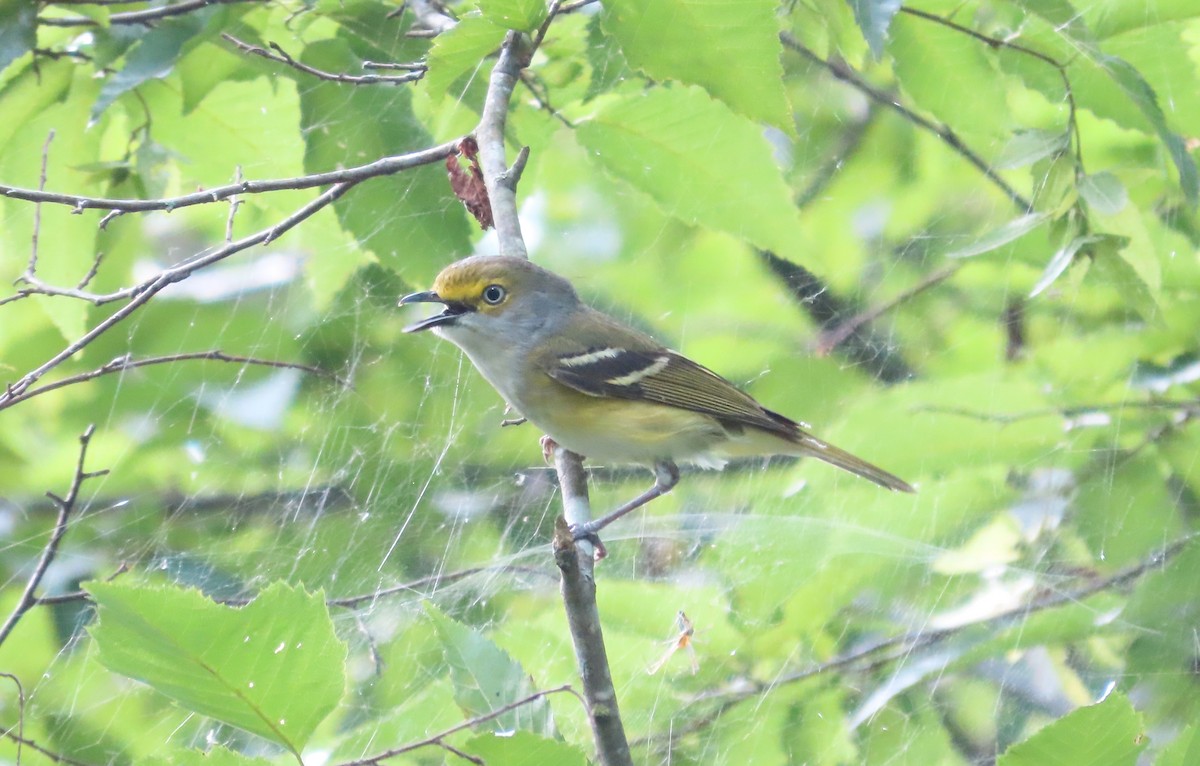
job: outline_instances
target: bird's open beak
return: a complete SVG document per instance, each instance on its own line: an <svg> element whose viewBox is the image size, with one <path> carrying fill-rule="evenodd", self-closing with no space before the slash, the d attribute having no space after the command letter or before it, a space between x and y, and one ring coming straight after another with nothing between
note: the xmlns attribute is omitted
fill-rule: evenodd
<svg viewBox="0 0 1200 766"><path fill-rule="evenodd" d="M425 291L407 295L401 298L397 305L401 306L416 303L441 303L445 306L442 312L426 318L404 328L404 332L408 333L422 331L438 326L452 323L467 310L462 304L448 302L443 299L434 291Z"/></svg>

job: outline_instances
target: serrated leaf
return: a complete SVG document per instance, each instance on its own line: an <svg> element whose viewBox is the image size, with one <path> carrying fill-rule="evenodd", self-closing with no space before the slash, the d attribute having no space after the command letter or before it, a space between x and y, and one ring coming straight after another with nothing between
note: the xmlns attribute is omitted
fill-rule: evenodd
<svg viewBox="0 0 1200 766"><path fill-rule="evenodd" d="M955 30L917 18L904 15L897 18L891 26L888 50L894 58L897 79L915 103L960 134L974 136L988 144L1002 141L1009 133L1003 117L1005 110L996 108L1006 103L1007 95L994 63L977 41Z"/></svg>
<svg viewBox="0 0 1200 766"><path fill-rule="evenodd" d="M548 10L543 0L480 0L479 7L483 16L492 22L508 29L528 32L537 29L546 17Z"/></svg>
<svg viewBox="0 0 1200 766"><path fill-rule="evenodd" d="M1068 147L1069 139L1067 133L1038 130L1023 130L1015 132L1009 142L1000 152L992 164L995 169L1013 169L1030 165L1040 160L1064 151Z"/></svg>
<svg viewBox="0 0 1200 766"><path fill-rule="evenodd" d="M1075 710L1057 721L1049 724L1027 739L1009 748L997 761L997 766L1106 766L1134 766L1147 741L1141 717L1123 694L1114 692L1101 702Z"/></svg>
<svg viewBox="0 0 1200 766"><path fill-rule="evenodd" d="M668 213L690 224L702 224L747 239L759 247L779 253L796 255L800 226L799 215L760 128L693 86L656 89L605 101L593 117L577 125L576 138L603 169L651 196Z"/></svg>
<svg viewBox="0 0 1200 766"><path fill-rule="evenodd" d="M36 3L30 3L25 0L0 0L0 71L7 67L11 62L33 49L36 44L36 16L38 7Z"/></svg>
<svg viewBox="0 0 1200 766"><path fill-rule="evenodd" d="M1147 320L1155 319L1161 314L1157 301L1157 290L1148 285L1145 279L1131 263L1125 253L1128 248L1120 246L1128 240L1120 238L1113 238L1095 244L1095 254L1091 268L1098 277L1112 284L1135 309Z"/></svg>
<svg viewBox="0 0 1200 766"><path fill-rule="evenodd" d="M1017 240L1029 233L1049 220L1049 216L1042 213L1030 213L1011 220L998 228L991 231L967 245L959 247L947 253L946 258L963 258L972 257L992 251Z"/></svg>
<svg viewBox="0 0 1200 766"><path fill-rule="evenodd" d="M601 17L597 15L589 19L587 25L587 42L586 53L591 72L591 76L584 101L589 101L601 94L607 92L618 83L633 75L617 43L611 36L604 34L601 23Z"/></svg>
<svg viewBox="0 0 1200 766"><path fill-rule="evenodd" d="M218 605L197 591L172 587L93 582L86 587L98 607L99 622L89 629L99 649L101 662L111 670L143 682L188 709L264 737L298 755L317 725L335 708L345 689L346 646L338 640L322 597L277 582L242 609Z"/></svg>
<svg viewBox="0 0 1200 766"><path fill-rule="evenodd" d="M530 732L519 731L510 735L500 736L493 734L480 735L469 740L464 747L465 751L480 758L487 764L533 765L575 766L587 766L588 760L580 749L567 743L539 736Z"/></svg>
<svg viewBox="0 0 1200 766"><path fill-rule="evenodd" d="M1059 249L1052 258L1034 286L1029 293L1030 298L1036 297L1058 279L1074 261L1076 254L1084 247L1099 241L1101 237L1093 236L1078 236Z"/></svg>
<svg viewBox="0 0 1200 766"><path fill-rule="evenodd" d="M1078 184L1079 193L1093 210L1105 214L1111 215L1120 212L1128 202L1128 194L1124 186L1116 176L1108 172L1086 175Z"/></svg>
<svg viewBox="0 0 1200 766"><path fill-rule="evenodd" d="M1200 197L1200 175L1183 139L1169 128L1154 91L1137 70L1131 65L1115 56L1103 57L1103 64L1112 79L1145 116L1165 146L1177 169L1180 177L1180 185L1190 203L1195 205Z"/></svg>
<svg viewBox="0 0 1200 766"><path fill-rule="evenodd" d="M781 46L774 0L611 0L603 4L602 26L619 42L629 64L657 80L671 79L700 86L745 117L774 125L790 134L794 132L791 112L782 83Z"/></svg>
<svg viewBox="0 0 1200 766"><path fill-rule="evenodd" d="M440 639L455 687L455 700L472 717L486 714L531 694L535 691L525 670L493 642L478 632L452 619L431 604L426 604L426 611ZM526 730L539 734L553 735L554 729L548 705L543 698L497 717L489 724L497 733L509 733L519 730Z"/></svg>
<svg viewBox="0 0 1200 766"><path fill-rule="evenodd" d="M468 72L485 77L487 70L482 62L500 45L506 35L505 28L480 15L467 15L452 29L437 36L427 58L429 69L422 81L432 97L439 100L445 97L451 85Z"/></svg>
<svg viewBox="0 0 1200 766"><path fill-rule="evenodd" d="M855 20L868 44L873 54L877 59L882 57L888 36L888 30L893 18L901 6L901 0L848 0L854 14Z"/></svg>
<svg viewBox="0 0 1200 766"><path fill-rule="evenodd" d="M432 271L431 266L470 251L469 231L463 207L451 192L443 163L437 163L360 185L332 205L343 228L357 239L359 246L373 252L382 264L403 274ZM336 83L321 82L304 87L300 92L301 124L305 141L305 170L312 173L427 147L432 139L413 113L410 93L406 89L346 88ZM306 46L302 61L329 71L348 71L360 65L344 42L333 38ZM320 253L320 257L347 259L346 252ZM347 278L352 270L342 268L338 272Z"/></svg>

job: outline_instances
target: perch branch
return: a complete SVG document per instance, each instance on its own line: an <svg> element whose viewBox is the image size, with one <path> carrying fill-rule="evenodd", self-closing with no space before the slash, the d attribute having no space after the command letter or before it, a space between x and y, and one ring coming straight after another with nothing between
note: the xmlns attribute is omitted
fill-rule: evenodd
<svg viewBox="0 0 1200 766"><path fill-rule="evenodd" d="M84 469L88 446L95 429L94 425L90 425L80 437L80 447L74 477L65 496L61 497L48 492L47 494L58 507L58 514L50 538L43 549L40 557L15 607L0 629L0 645L2 645L25 613L37 603L35 592L57 554L60 544L67 530L70 517L75 508L82 485L86 480L108 474L107 470L89 472Z"/></svg>
<svg viewBox="0 0 1200 766"><path fill-rule="evenodd" d="M592 546L587 543L576 544L567 524L586 522L591 516L582 457L559 447L554 452L566 519L557 520L553 548L561 574L564 605L584 686L584 694L599 759L606 766L633 766L628 744L620 717L607 659L595 597ZM556 0L532 44L518 33L509 31L491 75L480 123L476 132L480 153L480 162L497 230L500 255L528 257L518 218L515 190L527 152L522 151L511 169L506 164L504 130L512 93L537 43L542 40L560 5Z"/></svg>

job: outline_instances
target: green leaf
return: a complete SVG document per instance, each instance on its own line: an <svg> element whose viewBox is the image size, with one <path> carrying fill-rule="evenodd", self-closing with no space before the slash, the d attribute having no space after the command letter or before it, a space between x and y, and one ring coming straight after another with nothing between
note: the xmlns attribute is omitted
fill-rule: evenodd
<svg viewBox="0 0 1200 766"><path fill-rule="evenodd" d="M214 7L183 15L169 18L146 32L126 56L124 66L106 80L92 108L92 120L96 120L119 96L152 79L163 79L171 73L176 63L191 45L204 27L209 17L218 9Z"/></svg>
<svg viewBox="0 0 1200 766"><path fill-rule="evenodd" d="M1099 173L1086 175L1079 183L1078 188L1080 194L1092 209L1100 213L1111 215L1120 212L1128 202L1128 194L1124 186L1116 176L1108 172Z"/></svg>
<svg viewBox="0 0 1200 766"><path fill-rule="evenodd" d="M746 239L760 247L785 255L802 256L799 215L760 128L694 87L657 88L622 98L604 99L597 114L577 126L576 138L603 169L651 196L665 212L690 224L703 224Z"/></svg>
<svg viewBox="0 0 1200 766"><path fill-rule="evenodd" d="M969 244L955 248L945 256L949 258L963 258L972 257L993 251L1019 239L1045 223L1050 219L1047 215L1040 213L1030 213L1014 219L980 237Z"/></svg>
<svg viewBox="0 0 1200 766"><path fill-rule="evenodd" d="M557 766L587 766L588 761L585 755L578 747L523 731L518 731L509 735L485 734L473 738L466 743L463 750L480 758L487 764L518 766L522 764L533 766L542 764Z"/></svg>
<svg viewBox="0 0 1200 766"><path fill-rule="evenodd" d="M436 36L427 59L429 69L422 81L432 97L439 100L445 97L451 85L463 75L470 73L472 77L487 77L486 61L488 56L500 45L505 36L505 28L480 15L467 15L452 29Z"/></svg>
<svg viewBox="0 0 1200 766"><path fill-rule="evenodd" d="M1141 718L1125 696L1114 692L1101 702L1078 709L1045 727L1029 738L1009 748L997 761L997 766L1104 766L1134 766L1138 755L1145 746L1146 739Z"/></svg>
<svg viewBox="0 0 1200 766"><path fill-rule="evenodd" d="M252 757L238 753L218 745L205 752L197 750L178 750L165 754L158 754L139 761L137 766L268 766L272 762L263 758Z"/></svg>
<svg viewBox="0 0 1200 766"><path fill-rule="evenodd" d="M1200 762L1200 727L1193 725L1184 728L1170 745L1164 749L1155 762L1155 766L1189 766Z"/></svg>
<svg viewBox="0 0 1200 766"><path fill-rule="evenodd" d="M629 64L657 80L672 79L701 86L736 111L753 120L767 122L789 133L794 132L791 110L782 85L781 46L774 0L611 0L603 4L602 23L606 32L618 40Z"/></svg>
<svg viewBox="0 0 1200 766"><path fill-rule="evenodd" d="M455 699L471 717L487 714L529 695L535 691L527 674L521 666L493 642L478 632L453 620L431 604L426 604L426 611L440 639L455 687ZM499 716L489 724L497 733L509 733L519 730L527 730L538 734L553 735L554 729L548 704L543 698Z"/></svg>
<svg viewBox="0 0 1200 766"><path fill-rule="evenodd" d="M373 252L381 263L401 273L428 275L437 265L470 251L469 231L463 207L451 192L443 163L439 163L363 183L333 205L343 228L356 238L359 246ZM301 121L306 147L304 162L307 172L318 172L430 146L431 137L413 113L409 91L402 88L346 88L336 83L322 82L306 86L300 93ZM339 40L324 40L306 47L302 61L329 71L349 71L360 66L346 44ZM321 257L346 261L347 252L321 253ZM352 269L338 269L343 278L348 278Z"/></svg>
<svg viewBox="0 0 1200 766"><path fill-rule="evenodd" d="M99 622L90 629L105 667L141 681L188 709L262 736L298 755L318 724L335 708L345 689L346 646L337 638L322 597L282 584L273 584L243 609L217 605L197 591L170 587L93 582L86 586L98 606Z"/></svg>
<svg viewBox="0 0 1200 766"><path fill-rule="evenodd" d="M1164 144L1179 173L1181 186L1190 204L1195 205L1200 198L1200 175L1183 139L1169 128L1154 91L1138 71L1128 63L1116 57L1108 56L1100 60L1106 70L1128 99L1140 110Z"/></svg>
<svg viewBox="0 0 1200 766"><path fill-rule="evenodd" d="M959 134L971 136L989 145L1008 138L1009 128L1005 120L1007 96L993 60L979 42L956 30L903 14L892 24L888 49L895 60L896 75L905 92L924 110L932 114Z"/></svg>
<svg viewBox="0 0 1200 766"><path fill-rule="evenodd" d="M1030 165L1042 159L1060 153L1069 147L1069 136L1062 132L1035 130L1021 130L1015 132L1007 144L998 155L992 164L997 169L1013 169Z"/></svg>
<svg viewBox="0 0 1200 766"><path fill-rule="evenodd" d="M1178 20L1200 17L1200 6L1191 0L1142 0L1136 3L1125 0L1090 0L1081 4L1082 15L1096 36L1101 39L1132 30Z"/></svg>
<svg viewBox="0 0 1200 766"><path fill-rule="evenodd" d="M604 33L601 22L601 16L597 15L589 19L587 25L587 37L586 56L592 73L584 100L590 100L612 89L621 81L633 76L619 46L612 37Z"/></svg>
<svg viewBox="0 0 1200 766"><path fill-rule="evenodd" d="M479 7L484 17L494 23L508 29L528 32L537 29L547 16L547 8L544 0L480 0Z"/></svg>
<svg viewBox="0 0 1200 766"><path fill-rule="evenodd" d="M1055 253L1029 294L1030 299L1035 297L1046 289L1063 274L1074 261L1076 254L1084 247L1099 241L1101 237L1093 236L1077 236L1072 239Z"/></svg>
<svg viewBox="0 0 1200 766"><path fill-rule="evenodd" d="M0 0L0 71L7 67L10 63L34 48L36 44L36 16L38 7L36 3L30 3L25 0Z"/></svg>
<svg viewBox="0 0 1200 766"><path fill-rule="evenodd" d="M877 59L882 57L888 36L888 30L893 18L901 6L901 0L848 0L853 11L856 22L861 30L873 54Z"/></svg>

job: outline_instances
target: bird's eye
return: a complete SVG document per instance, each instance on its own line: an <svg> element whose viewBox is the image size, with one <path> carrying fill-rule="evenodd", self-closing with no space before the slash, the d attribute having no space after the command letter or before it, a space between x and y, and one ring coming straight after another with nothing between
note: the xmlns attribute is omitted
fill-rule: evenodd
<svg viewBox="0 0 1200 766"><path fill-rule="evenodd" d="M497 305L503 301L506 295L506 291L501 285L493 284L486 287L482 293L483 300L490 305Z"/></svg>

